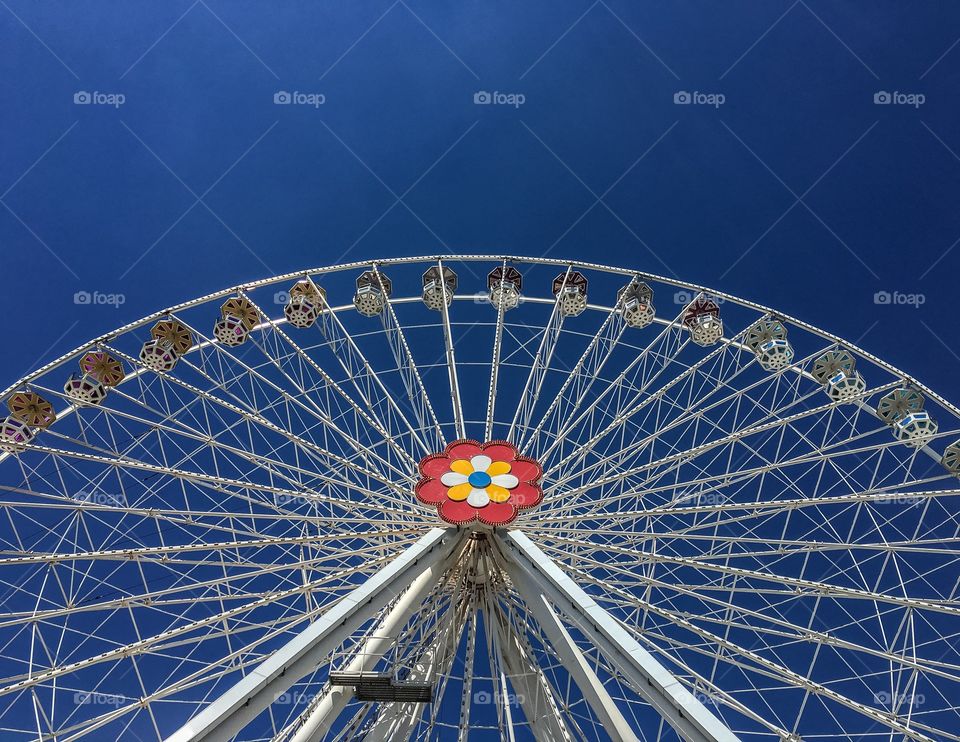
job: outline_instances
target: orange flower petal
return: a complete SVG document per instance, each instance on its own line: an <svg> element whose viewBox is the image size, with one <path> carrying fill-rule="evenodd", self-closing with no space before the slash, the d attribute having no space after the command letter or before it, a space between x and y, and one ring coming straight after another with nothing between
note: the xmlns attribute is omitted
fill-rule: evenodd
<svg viewBox="0 0 960 742"><path fill-rule="evenodd" d="M456 501L461 501L466 500L473 488L469 483L463 483L450 488L447 494L450 499Z"/></svg>
<svg viewBox="0 0 960 742"><path fill-rule="evenodd" d="M511 464L504 461L495 461L487 468L486 473L492 477L493 476L505 474L511 472Z"/></svg>
<svg viewBox="0 0 960 742"><path fill-rule="evenodd" d="M486 489L488 495L493 502L502 503L510 499L510 491L504 488L494 484L490 484Z"/></svg>
<svg viewBox="0 0 960 742"><path fill-rule="evenodd" d="M468 476L474 471L472 466L469 461L460 459L452 461L449 468L454 472Z"/></svg>

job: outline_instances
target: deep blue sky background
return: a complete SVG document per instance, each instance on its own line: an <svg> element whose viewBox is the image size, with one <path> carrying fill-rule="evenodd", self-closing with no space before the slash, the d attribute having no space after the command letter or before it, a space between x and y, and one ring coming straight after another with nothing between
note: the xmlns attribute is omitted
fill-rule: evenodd
<svg viewBox="0 0 960 742"><path fill-rule="evenodd" d="M3 0L0 4L3 70L0 86L0 266L6 301L2 386L86 339L177 301L269 274L364 257L475 251L578 258L621 264L706 284L776 307L860 343L958 402L956 295L960 230L960 5L955 3L843 2L772 0L745 2L627 2L623 0L433 3L414 0L338 3L168 0L162 3ZM80 290L126 295L123 307L76 306L73 295ZM522 107L473 104L478 89L523 94ZM879 290L924 294L923 307L874 305ZM123 93L122 107L73 104L76 91ZM922 107L873 104L880 90L925 94ZM273 104L279 90L324 94L322 107ZM722 107L673 104L680 90L724 94Z"/></svg>

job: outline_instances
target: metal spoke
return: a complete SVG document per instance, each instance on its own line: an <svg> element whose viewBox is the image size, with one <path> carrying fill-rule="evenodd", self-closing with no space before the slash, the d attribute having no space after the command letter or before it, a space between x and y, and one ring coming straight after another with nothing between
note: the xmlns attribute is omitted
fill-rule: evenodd
<svg viewBox="0 0 960 742"><path fill-rule="evenodd" d="M540 344L531 364L529 373L520 396L520 401L516 412L510 424L506 440L516 440L518 430L528 430L533 413L537 406L563 327L564 316L560 309L560 298L559 293L553 304L550 317L542 332ZM562 287L566 285L573 267L568 266L564 275Z"/></svg>
<svg viewBox="0 0 960 742"><path fill-rule="evenodd" d="M277 276L183 302L97 338L15 382L1 397L10 414L0 418L0 664L3 739L60 741L89 739L426 740L752 739L765 740L960 739L960 485L960 408L885 361L809 324L728 294L637 271L547 258L463 255L365 260ZM446 449L473 431L483 449Z"/></svg>
<svg viewBox="0 0 960 742"><path fill-rule="evenodd" d="M443 300L441 308L446 360L452 405L453 423L457 438L462 439L467 437L458 377L453 335L449 316L448 295L448 289L445 282L441 281L443 293ZM441 275L443 274L444 264L442 260L437 260L437 267Z"/></svg>
<svg viewBox="0 0 960 742"><path fill-rule="evenodd" d="M497 395L497 387L500 365L504 319L507 308L505 300L501 298L496 307L497 313L497 318L492 349L492 357L490 365L490 377L487 401L484 434L484 440L490 440L492 436ZM504 259L502 266L499 288L500 296L502 296L506 282L506 273L507 263Z"/></svg>

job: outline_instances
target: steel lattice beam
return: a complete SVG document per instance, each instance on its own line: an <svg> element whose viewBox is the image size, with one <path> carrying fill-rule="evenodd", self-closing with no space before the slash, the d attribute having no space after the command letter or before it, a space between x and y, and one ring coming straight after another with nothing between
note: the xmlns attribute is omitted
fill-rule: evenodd
<svg viewBox="0 0 960 742"><path fill-rule="evenodd" d="M694 742L738 742L738 737L682 685L677 678L654 657L642 647L604 610L579 587L563 570L526 536L518 531L511 531L504 535L495 537L506 569L519 585L532 611L542 611L538 603L545 598L557 606L572 622L630 682L634 687L684 739Z"/></svg>
<svg viewBox="0 0 960 742"><path fill-rule="evenodd" d="M192 742L196 740L228 741L271 704L273 699L284 693L296 682L313 671L324 657L342 643L367 620L373 616L406 587L427 571L439 577L446 568L447 560L462 541L462 535L453 529L434 528L381 571L356 588L325 613L205 708L171 736L167 738L167 742Z"/></svg>
<svg viewBox="0 0 960 742"><path fill-rule="evenodd" d="M508 674L508 679L515 691L536 742L570 742L571 736L558 707L551 688L540 667L516 632L508 617L500 610L488 612L489 628L501 650L502 659Z"/></svg>
<svg viewBox="0 0 960 742"><path fill-rule="evenodd" d="M345 669L346 672L357 673L371 670L393 645L404 626L437 582L444 564L439 564L434 568L424 569L384 617ZM309 713L301 726L292 738L290 742L319 742L352 698L351 690L343 687L332 688Z"/></svg>

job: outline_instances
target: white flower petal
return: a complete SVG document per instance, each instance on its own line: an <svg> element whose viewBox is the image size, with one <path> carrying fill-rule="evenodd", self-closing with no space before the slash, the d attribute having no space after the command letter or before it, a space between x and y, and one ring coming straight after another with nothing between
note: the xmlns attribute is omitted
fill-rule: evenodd
<svg viewBox="0 0 960 742"><path fill-rule="evenodd" d="M519 480L514 474L504 474L491 477L492 483L508 489L512 489L518 486Z"/></svg>
<svg viewBox="0 0 960 742"><path fill-rule="evenodd" d="M468 504L473 507L478 508L486 506L491 501L485 489L473 488L467 499Z"/></svg>
<svg viewBox="0 0 960 742"><path fill-rule="evenodd" d="M441 479L441 483L449 487L465 483L467 482L468 478L467 476L456 472L447 472L442 475Z"/></svg>
<svg viewBox="0 0 960 742"><path fill-rule="evenodd" d="M492 460L490 457L483 455L478 455L471 458L470 462L475 472L486 472L487 468L492 464Z"/></svg>

